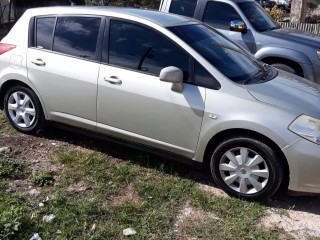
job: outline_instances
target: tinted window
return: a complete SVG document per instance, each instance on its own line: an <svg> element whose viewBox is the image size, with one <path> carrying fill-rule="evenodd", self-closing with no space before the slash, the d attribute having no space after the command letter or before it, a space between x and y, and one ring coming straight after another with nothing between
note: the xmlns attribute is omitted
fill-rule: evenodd
<svg viewBox="0 0 320 240"><path fill-rule="evenodd" d="M36 21L36 47L46 49L51 50L52 46L53 33L55 24L56 17L44 17L42 18L37 18Z"/></svg>
<svg viewBox="0 0 320 240"><path fill-rule="evenodd" d="M109 63L112 64L156 75L158 76L160 72L164 67L171 66L177 67L183 70L184 72L185 79L188 78L189 62L189 57L181 49L168 39L154 31L136 24L113 20L111 21L109 51Z"/></svg>
<svg viewBox="0 0 320 240"><path fill-rule="evenodd" d="M90 59L95 59L95 55L98 36L101 20L100 18L86 17L61 17L57 19L57 24L54 38L53 51L59 52L83 58Z"/></svg>
<svg viewBox="0 0 320 240"><path fill-rule="evenodd" d="M190 17L193 17L194 15L195 10L197 2L197 0L172 0L169 12L173 13Z"/></svg>
<svg viewBox="0 0 320 240"><path fill-rule="evenodd" d="M174 33L188 44L227 77L235 82L242 83L247 83L249 80L258 78L265 71L261 71L264 69L260 62L251 55L251 54L239 47L219 33L203 25L197 24L192 25L178 26L168 28Z"/></svg>
<svg viewBox="0 0 320 240"><path fill-rule="evenodd" d="M219 83L204 67L197 62L195 62L194 71L194 77L196 85L208 88L215 89L220 89L220 87L221 87Z"/></svg>
<svg viewBox="0 0 320 240"><path fill-rule="evenodd" d="M249 20L256 30L260 31L264 31L271 30L277 28L279 28L279 26L264 10L260 5L254 2L245 2L241 3L238 3L238 5Z"/></svg>
<svg viewBox="0 0 320 240"><path fill-rule="evenodd" d="M233 7L228 4L220 2L208 2L205 11L203 18L203 22L205 22L212 26L213 26L220 29L230 29L230 22L234 20L241 20L241 18L238 14Z"/></svg>

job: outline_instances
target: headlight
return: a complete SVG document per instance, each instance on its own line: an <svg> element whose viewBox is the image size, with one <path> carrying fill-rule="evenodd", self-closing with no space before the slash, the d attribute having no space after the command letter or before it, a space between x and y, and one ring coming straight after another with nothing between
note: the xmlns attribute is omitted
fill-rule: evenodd
<svg viewBox="0 0 320 240"><path fill-rule="evenodd" d="M317 55L320 60L320 50L317 50Z"/></svg>
<svg viewBox="0 0 320 240"><path fill-rule="evenodd" d="M301 115L292 122L289 126L289 130L306 139L315 143L320 144L320 120L315 118L304 115Z"/></svg>

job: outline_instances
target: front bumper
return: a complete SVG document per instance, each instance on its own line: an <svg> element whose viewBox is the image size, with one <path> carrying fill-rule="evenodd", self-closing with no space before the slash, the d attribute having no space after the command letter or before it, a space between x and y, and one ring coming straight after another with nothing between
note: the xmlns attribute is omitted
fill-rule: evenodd
<svg viewBox="0 0 320 240"><path fill-rule="evenodd" d="M320 193L320 146L307 140L301 138L289 146L282 149L288 161L290 176L289 189L295 191L305 192Z"/></svg>

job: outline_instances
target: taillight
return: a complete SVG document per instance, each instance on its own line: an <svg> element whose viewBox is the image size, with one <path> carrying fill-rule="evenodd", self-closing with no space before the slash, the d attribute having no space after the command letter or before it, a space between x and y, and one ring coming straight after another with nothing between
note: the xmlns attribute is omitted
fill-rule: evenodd
<svg viewBox="0 0 320 240"><path fill-rule="evenodd" d="M13 49L17 47L16 46L11 44L8 44L0 43L0 55Z"/></svg>

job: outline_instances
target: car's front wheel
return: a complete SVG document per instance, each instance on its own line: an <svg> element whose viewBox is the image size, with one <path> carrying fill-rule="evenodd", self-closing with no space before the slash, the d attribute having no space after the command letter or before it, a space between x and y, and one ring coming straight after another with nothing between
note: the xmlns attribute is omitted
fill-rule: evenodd
<svg viewBox="0 0 320 240"><path fill-rule="evenodd" d="M236 137L229 138L220 143L213 152L211 160L211 171L214 179L220 187L230 195L249 200L262 200L272 196L280 187L283 177L283 173L282 166L274 150L266 144L256 139L249 137L236 136Z"/></svg>
<svg viewBox="0 0 320 240"><path fill-rule="evenodd" d="M40 129L43 125L44 119L42 110L41 105L37 97L33 91L23 86L13 86L6 92L4 100L4 105L5 113L10 122L15 129L21 132L26 133L33 133Z"/></svg>

